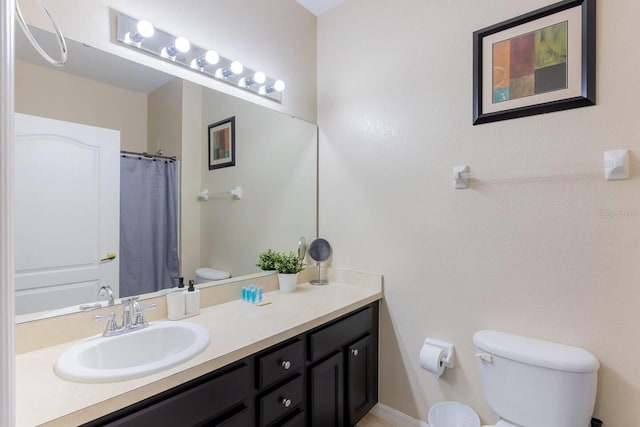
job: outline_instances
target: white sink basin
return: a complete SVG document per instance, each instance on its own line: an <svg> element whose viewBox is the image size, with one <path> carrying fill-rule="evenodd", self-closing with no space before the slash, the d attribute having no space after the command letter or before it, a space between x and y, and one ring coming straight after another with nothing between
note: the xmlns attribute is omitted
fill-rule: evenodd
<svg viewBox="0 0 640 427"><path fill-rule="evenodd" d="M67 349L58 359L55 365L56 374L65 379L78 382L110 382L135 378L159 372L183 363L203 351L209 345L210 335L207 329L194 323L161 321L152 323L147 328L112 337L95 336L80 342Z"/></svg>

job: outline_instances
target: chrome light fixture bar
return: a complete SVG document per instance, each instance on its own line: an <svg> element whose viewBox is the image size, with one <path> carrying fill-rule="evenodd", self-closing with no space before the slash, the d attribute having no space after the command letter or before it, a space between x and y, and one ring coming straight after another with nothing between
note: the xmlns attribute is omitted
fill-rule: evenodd
<svg viewBox="0 0 640 427"><path fill-rule="evenodd" d="M118 12L116 30L116 40L132 48L140 50L168 61L188 68L196 72L237 87L268 99L282 103L282 92L285 87L284 82L267 76L261 71L251 69L245 66L241 62L220 56L216 51L203 48L191 43L183 36L176 36L155 28L149 21L139 20Z"/></svg>

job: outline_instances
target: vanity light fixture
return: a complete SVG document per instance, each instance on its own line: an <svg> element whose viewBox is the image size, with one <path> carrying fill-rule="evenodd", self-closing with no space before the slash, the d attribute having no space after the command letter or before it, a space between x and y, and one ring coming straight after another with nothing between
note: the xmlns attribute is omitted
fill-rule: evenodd
<svg viewBox="0 0 640 427"><path fill-rule="evenodd" d="M140 20L121 13L117 13L116 32L116 39L127 46L164 59L183 66L212 78L243 89L262 97L281 103L285 84L280 80L269 77L262 71L253 70L245 66L239 61L223 57L213 50L203 48L193 44L185 37L178 37L156 28L148 21Z"/></svg>

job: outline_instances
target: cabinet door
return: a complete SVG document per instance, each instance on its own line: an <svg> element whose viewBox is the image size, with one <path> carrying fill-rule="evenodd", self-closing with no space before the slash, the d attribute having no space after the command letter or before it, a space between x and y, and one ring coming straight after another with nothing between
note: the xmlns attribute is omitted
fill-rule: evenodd
<svg viewBox="0 0 640 427"><path fill-rule="evenodd" d="M344 427L344 401L343 390L344 386L343 377L343 357L342 353L337 353L324 361L309 369L309 407L310 427Z"/></svg>
<svg viewBox="0 0 640 427"><path fill-rule="evenodd" d="M354 343L348 347L346 355L347 361L347 406L349 425L353 426L372 408L377 400L377 383L376 379L377 365L376 349L371 335L367 335L366 337Z"/></svg>

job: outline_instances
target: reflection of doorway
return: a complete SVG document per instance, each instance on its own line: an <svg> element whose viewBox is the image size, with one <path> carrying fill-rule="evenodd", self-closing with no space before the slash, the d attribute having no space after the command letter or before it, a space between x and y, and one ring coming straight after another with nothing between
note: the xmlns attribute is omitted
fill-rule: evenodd
<svg viewBox="0 0 640 427"><path fill-rule="evenodd" d="M117 253L119 245L119 163L120 135L118 131L22 114L15 114L15 195L14 216L16 283L16 314L48 310L97 300L99 286L110 285L118 297L119 258L102 261L110 252Z"/></svg>

